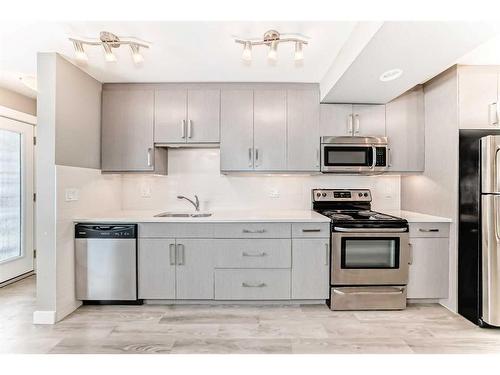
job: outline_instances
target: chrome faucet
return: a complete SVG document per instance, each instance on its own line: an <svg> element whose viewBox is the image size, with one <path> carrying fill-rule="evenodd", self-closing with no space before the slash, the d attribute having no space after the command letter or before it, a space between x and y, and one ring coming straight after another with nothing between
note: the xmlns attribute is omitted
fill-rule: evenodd
<svg viewBox="0 0 500 375"><path fill-rule="evenodd" d="M199 199L197 195L194 195L195 199L195 201L192 200L184 196L179 195L179 196L176 197L179 199L184 199L188 201L194 206L196 211L199 211L199 205L200 207Z"/></svg>

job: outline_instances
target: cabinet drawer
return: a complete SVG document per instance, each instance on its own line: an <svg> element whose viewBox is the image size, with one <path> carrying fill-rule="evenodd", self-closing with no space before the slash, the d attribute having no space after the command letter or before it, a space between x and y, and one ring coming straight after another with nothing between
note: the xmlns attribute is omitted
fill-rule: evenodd
<svg viewBox="0 0 500 375"><path fill-rule="evenodd" d="M217 269L215 272L215 299L220 300L280 300L290 299L290 269Z"/></svg>
<svg viewBox="0 0 500 375"><path fill-rule="evenodd" d="M330 228L330 223L292 223L292 237L312 237L327 238L331 235Z"/></svg>
<svg viewBox="0 0 500 375"><path fill-rule="evenodd" d="M216 267L223 268L291 268L291 239L225 239L223 240L215 240L216 252Z"/></svg>
<svg viewBox="0 0 500 375"><path fill-rule="evenodd" d="M139 223L138 234L140 238L213 238L213 225L206 223Z"/></svg>
<svg viewBox="0 0 500 375"><path fill-rule="evenodd" d="M218 224L214 226L214 230L215 238L291 238L291 225L287 223L231 223L229 224Z"/></svg>
<svg viewBox="0 0 500 375"><path fill-rule="evenodd" d="M409 237L449 237L449 223L409 223Z"/></svg>

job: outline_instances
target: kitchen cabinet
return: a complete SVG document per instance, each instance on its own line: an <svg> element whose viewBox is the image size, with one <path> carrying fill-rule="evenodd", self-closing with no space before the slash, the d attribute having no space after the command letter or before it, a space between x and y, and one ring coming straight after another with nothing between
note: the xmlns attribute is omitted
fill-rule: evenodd
<svg viewBox="0 0 500 375"><path fill-rule="evenodd" d="M124 90L104 90L102 94L102 109L101 168L103 172L143 172L166 173L166 152L153 146L154 103L154 90Z"/></svg>
<svg viewBox="0 0 500 375"><path fill-rule="evenodd" d="M210 239L159 239L141 238L139 242L138 271L138 277L139 299L213 299L213 262L215 258Z"/></svg>
<svg viewBox="0 0 500 375"><path fill-rule="evenodd" d="M445 223L410 223L410 253L409 278L407 292L407 298L422 299L440 299L448 297L449 274L449 245L448 230L449 224Z"/></svg>
<svg viewBox="0 0 500 375"><path fill-rule="evenodd" d="M220 154L220 167L221 171L253 171L254 167L253 144L253 118L254 114L253 99L253 90L223 90L221 93L221 131Z"/></svg>
<svg viewBox="0 0 500 375"><path fill-rule="evenodd" d="M464 129L489 128L499 128L499 107L498 103L499 95L499 68L496 66L459 66L458 71L458 88L459 128Z"/></svg>
<svg viewBox="0 0 500 375"><path fill-rule="evenodd" d="M286 110L287 106L286 90L254 90L254 169L257 171L281 171L286 170L287 116Z"/></svg>
<svg viewBox="0 0 500 375"><path fill-rule="evenodd" d="M320 170L320 163L319 102L319 90L287 90L287 170L292 171L310 171L315 172Z"/></svg>
<svg viewBox="0 0 500 375"><path fill-rule="evenodd" d="M385 105L338 104L321 104L320 128L321 136L385 136Z"/></svg>
<svg viewBox="0 0 500 375"><path fill-rule="evenodd" d="M329 238L294 238L292 241L292 299L329 299L330 243Z"/></svg>
<svg viewBox="0 0 500 375"><path fill-rule="evenodd" d="M389 171L396 172L420 172L424 171L425 163L425 124L424 95L422 86L411 90L392 101L386 104L386 133L389 145Z"/></svg>
<svg viewBox="0 0 500 375"><path fill-rule="evenodd" d="M155 125L154 142L158 144L181 144L185 143L189 144L218 143L220 139L219 133L220 125L220 89L160 89L155 91Z"/></svg>

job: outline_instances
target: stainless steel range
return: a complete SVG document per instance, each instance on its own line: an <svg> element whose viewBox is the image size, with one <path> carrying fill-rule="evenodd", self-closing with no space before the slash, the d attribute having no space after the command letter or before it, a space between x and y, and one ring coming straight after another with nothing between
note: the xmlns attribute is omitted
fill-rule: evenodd
<svg viewBox="0 0 500 375"><path fill-rule="evenodd" d="M316 189L312 191L313 210L331 218L331 276L330 309L335 310L381 310L404 309L406 305L406 287L408 280L409 245L408 222L403 219L371 210L371 192L366 189Z"/></svg>

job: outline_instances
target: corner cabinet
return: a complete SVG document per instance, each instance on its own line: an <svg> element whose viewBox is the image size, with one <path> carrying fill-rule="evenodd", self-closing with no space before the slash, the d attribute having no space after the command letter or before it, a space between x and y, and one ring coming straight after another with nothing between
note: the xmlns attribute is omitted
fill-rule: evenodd
<svg viewBox="0 0 500 375"><path fill-rule="evenodd" d="M221 93L221 172L319 172L319 89L315 88L223 89Z"/></svg>
<svg viewBox="0 0 500 375"><path fill-rule="evenodd" d="M166 173L166 151L154 147L153 140L154 118L154 90L138 90L118 89L116 90L106 90L102 92L101 168L103 172L143 172Z"/></svg>

